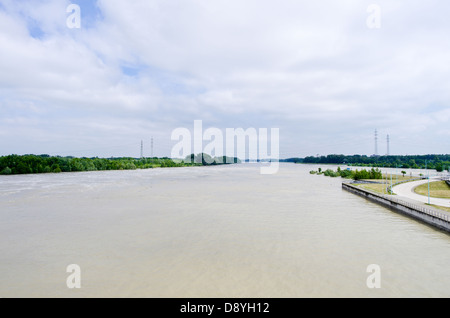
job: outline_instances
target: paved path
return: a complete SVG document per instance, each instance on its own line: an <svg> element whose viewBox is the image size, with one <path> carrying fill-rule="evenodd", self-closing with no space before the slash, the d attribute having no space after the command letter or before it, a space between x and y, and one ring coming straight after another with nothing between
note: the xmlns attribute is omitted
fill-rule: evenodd
<svg viewBox="0 0 450 318"><path fill-rule="evenodd" d="M393 187L393 192L398 195L404 197L417 201L424 203L428 203L428 196L420 195L414 192L414 188L422 184L426 184L429 180L418 180L420 181L415 181L403 183ZM450 207L450 199L434 198L430 197L430 203L433 205L437 205L446 207ZM436 178L430 178L430 182L439 181L442 179Z"/></svg>

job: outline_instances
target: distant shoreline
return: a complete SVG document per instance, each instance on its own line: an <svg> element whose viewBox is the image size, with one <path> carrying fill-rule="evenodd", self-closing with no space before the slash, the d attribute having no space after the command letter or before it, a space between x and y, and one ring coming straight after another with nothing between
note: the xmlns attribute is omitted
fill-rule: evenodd
<svg viewBox="0 0 450 318"><path fill-rule="evenodd" d="M287 162L310 164L324 164L345 165L359 167L372 167L387 168L410 169L430 169L438 171L436 172L449 171L450 169L450 154L438 154L416 155L386 155L382 156L350 155L343 155L331 154L333 155L299 158L291 158L281 160Z"/></svg>
<svg viewBox="0 0 450 318"><path fill-rule="evenodd" d="M66 157L43 155L12 155L0 157L0 175L15 175L36 174L57 173L78 172L101 171L140 170L159 168L182 167L205 166L211 166L241 163L238 158L230 157L214 157L204 154L200 154L196 155L192 154L184 159L173 159L165 157L161 158L154 157L150 158L132 158L128 157L112 158L100 158L96 157L88 158L84 157L80 158L70 156Z"/></svg>

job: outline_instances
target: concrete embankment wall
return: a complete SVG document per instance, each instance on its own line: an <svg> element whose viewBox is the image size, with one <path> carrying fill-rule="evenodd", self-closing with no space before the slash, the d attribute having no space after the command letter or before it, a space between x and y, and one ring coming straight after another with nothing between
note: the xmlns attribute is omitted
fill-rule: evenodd
<svg viewBox="0 0 450 318"><path fill-rule="evenodd" d="M343 183L342 188L348 191L366 198L381 204L398 212L404 214L428 224L432 226L450 233L450 217L448 214L439 212L433 209L426 208L422 206L413 204L399 199L394 196L382 195L347 183Z"/></svg>

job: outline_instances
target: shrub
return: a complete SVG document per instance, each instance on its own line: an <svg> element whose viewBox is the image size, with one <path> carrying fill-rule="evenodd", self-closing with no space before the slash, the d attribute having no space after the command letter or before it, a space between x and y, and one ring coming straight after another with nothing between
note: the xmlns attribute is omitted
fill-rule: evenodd
<svg viewBox="0 0 450 318"><path fill-rule="evenodd" d="M340 176L339 172L334 172L333 170L329 169L328 169L323 173L325 176L334 177L338 177Z"/></svg>
<svg viewBox="0 0 450 318"><path fill-rule="evenodd" d="M7 167L3 169L0 173L2 175L9 175L13 172L12 171L9 167Z"/></svg>

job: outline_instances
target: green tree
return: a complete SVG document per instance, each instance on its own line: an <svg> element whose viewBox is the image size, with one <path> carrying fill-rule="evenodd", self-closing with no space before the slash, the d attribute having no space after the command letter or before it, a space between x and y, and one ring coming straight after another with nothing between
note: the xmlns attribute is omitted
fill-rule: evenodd
<svg viewBox="0 0 450 318"><path fill-rule="evenodd" d="M12 170L8 167L4 168L0 173L2 175L8 175L12 174Z"/></svg>
<svg viewBox="0 0 450 318"><path fill-rule="evenodd" d="M25 174L32 173L32 170L27 166L25 162L21 161L17 166L16 169L16 173L21 174Z"/></svg>
<svg viewBox="0 0 450 318"><path fill-rule="evenodd" d="M370 179L370 173L366 170L362 170L360 171L356 170L353 177L355 181L356 180L359 180Z"/></svg>
<svg viewBox="0 0 450 318"><path fill-rule="evenodd" d="M51 171L55 173L59 173L62 172L62 171L59 165L55 163L55 164L52 165L51 170Z"/></svg>

